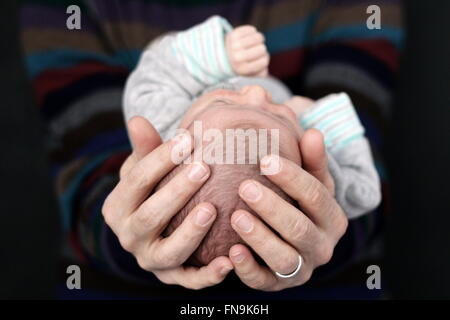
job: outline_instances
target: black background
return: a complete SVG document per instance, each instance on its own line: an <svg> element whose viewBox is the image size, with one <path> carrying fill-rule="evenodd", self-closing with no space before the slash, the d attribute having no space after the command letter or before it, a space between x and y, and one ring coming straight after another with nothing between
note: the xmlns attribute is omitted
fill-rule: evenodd
<svg viewBox="0 0 450 320"><path fill-rule="evenodd" d="M449 188L450 142L450 1L420 1L405 1L407 35L402 63L390 142L389 170L392 178L392 193L394 209L388 225L385 269L390 293L393 298L450 298L450 192ZM51 191L43 146L43 131L38 120L37 111L32 105L30 88L24 73L18 33L16 2L0 1L0 151L1 156L0 179L0 298L53 298L56 280L59 239L56 201Z"/></svg>

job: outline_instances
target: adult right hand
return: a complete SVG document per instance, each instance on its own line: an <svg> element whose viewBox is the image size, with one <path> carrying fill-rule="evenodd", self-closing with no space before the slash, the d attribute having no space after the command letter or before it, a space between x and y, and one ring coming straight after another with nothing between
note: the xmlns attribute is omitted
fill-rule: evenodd
<svg viewBox="0 0 450 320"><path fill-rule="evenodd" d="M177 165L172 159L173 152L189 156L193 146L192 139L187 133L163 144L157 132L148 121L140 117L129 120L128 129L133 147L133 152L124 163L120 171L120 181L104 202L102 210L105 221L117 236L123 248L134 255L140 267L155 274L158 279L167 284L176 284L193 289L199 289L220 283L234 266L226 256L218 257L202 268L186 267L182 265L197 248L216 218L215 206L209 203L200 203L193 209L178 228L168 237L162 237L162 233L172 218L189 200L208 178L210 174L209 167L204 163L193 163L189 165L162 188L155 192L153 190L160 180Z"/></svg>

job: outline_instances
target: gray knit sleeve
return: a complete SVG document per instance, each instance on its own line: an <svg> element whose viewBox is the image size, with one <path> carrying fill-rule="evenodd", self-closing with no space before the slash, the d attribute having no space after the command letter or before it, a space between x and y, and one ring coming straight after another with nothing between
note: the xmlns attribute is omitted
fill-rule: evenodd
<svg viewBox="0 0 450 320"><path fill-rule="evenodd" d="M218 16L213 16L204 22L184 31L167 34L153 41L143 54L136 68L127 80L123 101L124 114L127 121L134 116L142 116L149 120L164 140L171 138L180 124L182 117L199 94L209 86L234 76L226 54L224 35L233 28L226 20Z"/></svg>
<svg viewBox="0 0 450 320"><path fill-rule="evenodd" d="M328 152L328 158L329 170L335 181L335 195L336 199L343 209L349 219L356 218L375 209L379 204L381 200L380 180L374 164L368 141L364 136L362 138L354 140L344 147L332 153Z"/></svg>
<svg viewBox="0 0 450 320"><path fill-rule="evenodd" d="M357 115L353 105L348 95L344 93L328 95L317 101L311 108L301 115L299 120L303 128L316 128L323 133L329 161L329 170L335 181L336 199L345 212L348 218L355 218L369 212L377 207L381 200L380 180L374 165L369 143L364 135L365 131Z"/></svg>
<svg viewBox="0 0 450 320"><path fill-rule="evenodd" d="M132 72L127 81L123 98L123 109L126 121L135 116L141 116L150 121L155 128L160 134L163 140L167 140L177 127L182 117L190 106L193 100L204 88L201 84L194 79L187 71L184 65L177 61L171 52L171 44L174 39L174 35L170 34L159 39L145 50L135 70Z"/></svg>

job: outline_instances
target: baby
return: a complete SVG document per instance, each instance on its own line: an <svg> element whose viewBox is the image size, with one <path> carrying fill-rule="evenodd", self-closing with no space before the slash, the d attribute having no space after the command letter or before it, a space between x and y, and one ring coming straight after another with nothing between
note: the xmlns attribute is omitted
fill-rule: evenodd
<svg viewBox="0 0 450 320"><path fill-rule="evenodd" d="M247 179L255 179L270 188L285 200L293 205L298 205L259 171L258 160L270 150L300 165L301 161L298 143L305 129L315 128L323 132L328 158L329 168L335 182L335 197L349 218L355 218L376 208L381 198L379 178L374 167L368 142L350 99L345 93L332 94L315 102L309 99L295 96L278 80L269 76L267 70L269 59L263 35L251 26L242 26L235 29L223 17L213 16L204 22L185 31L167 34L153 41L143 54L137 67L128 79L124 96L124 112L127 121L134 116L142 116L148 119L159 132L163 140L171 139L179 129L189 130L196 140L195 151L201 148L200 154L223 151L223 159L229 157L235 160L242 150L244 162L231 162L221 161L210 163L211 177L173 219L165 231L166 236L174 231L191 209L200 202L211 202L218 212L217 219L189 262L195 265L205 265L217 256L226 255L231 246L242 241L230 226L230 215L239 208L254 213L239 197L238 188L241 182ZM196 136L196 127L200 123L203 130L215 130L216 135L227 136L228 129L241 133L246 143L231 150L214 140ZM256 145L258 152L255 158L252 152L251 130L261 133L277 132L261 140L259 134ZM159 183L160 188L183 168L181 163Z"/></svg>

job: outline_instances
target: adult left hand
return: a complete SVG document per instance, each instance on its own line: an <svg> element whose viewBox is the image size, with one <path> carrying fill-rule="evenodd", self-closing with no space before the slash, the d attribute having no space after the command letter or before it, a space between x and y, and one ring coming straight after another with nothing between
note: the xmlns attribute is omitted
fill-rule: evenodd
<svg viewBox="0 0 450 320"><path fill-rule="evenodd" d="M259 265L247 246L240 244L234 245L230 250L229 255L239 278L251 288L267 291L276 291L291 287L302 285L309 280L315 268L326 263L331 259L335 246L347 229L348 221L343 211L334 198L334 182L328 170L327 161L322 135L318 130L310 129L302 137L299 145L302 158L303 168L284 158L273 156L267 156L261 162L261 171L269 165L274 168L272 161L278 161L279 168L278 173L266 176L299 203L299 209L286 202L273 191L254 180L246 180L239 187L239 196L258 214L259 218L244 210L238 210L230 217L233 228L250 247L263 259L267 266ZM302 264L300 270L295 276L288 278L279 277L275 272L282 274L289 274L296 270L301 256ZM280 234L276 234L268 226Z"/></svg>

